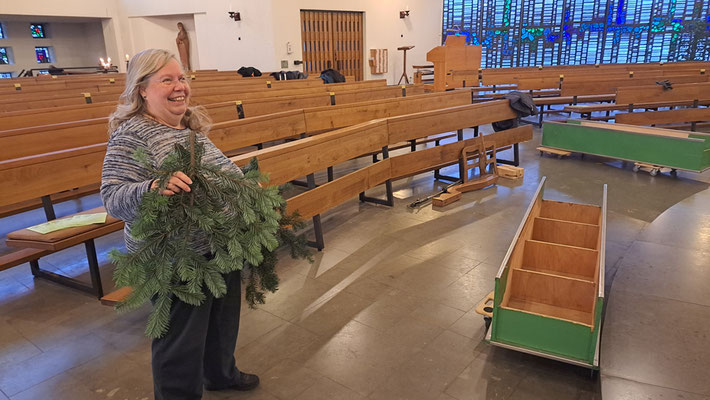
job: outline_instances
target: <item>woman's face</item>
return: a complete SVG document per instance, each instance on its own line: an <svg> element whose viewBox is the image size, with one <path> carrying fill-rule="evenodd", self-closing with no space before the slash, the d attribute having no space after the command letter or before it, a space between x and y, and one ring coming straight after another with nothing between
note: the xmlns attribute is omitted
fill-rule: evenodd
<svg viewBox="0 0 710 400"><path fill-rule="evenodd" d="M169 63L153 75L148 81L147 85L139 91L145 100L147 111L149 114L173 126L178 126L182 120L182 118L186 111L189 103L190 89L182 69L179 64L175 59L171 59Z"/></svg>

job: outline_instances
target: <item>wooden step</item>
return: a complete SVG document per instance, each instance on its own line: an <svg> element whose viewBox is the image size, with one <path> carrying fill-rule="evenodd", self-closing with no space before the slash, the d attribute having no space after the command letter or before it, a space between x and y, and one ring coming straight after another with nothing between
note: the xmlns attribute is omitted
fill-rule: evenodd
<svg viewBox="0 0 710 400"><path fill-rule="evenodd" d="M25 248L0 256L0 271L30 262L44 256L52 253L53 251L29 248Z"/></svg>
<svg viewBox="0 0 710 400"><path fill-rule="evenodd" d="M114 306L128 297L132 292L132 287L123 287L108 294L104 296L100 299L102 305L110 306Z"/></svg>

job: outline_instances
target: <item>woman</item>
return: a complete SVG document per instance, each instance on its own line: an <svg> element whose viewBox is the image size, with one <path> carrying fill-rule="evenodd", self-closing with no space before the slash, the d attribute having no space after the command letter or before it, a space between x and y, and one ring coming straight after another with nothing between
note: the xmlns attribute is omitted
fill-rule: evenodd
<svg viewBox="0 0 710 400"><path fill-rule="evenodd" d="M131 224L137 216L142 196L149 190L158 190L160 184L144 165L134 159L136 149L144 149L154 168L158 168L177 143L184 143L192 130L196 132L197 140L204 145L203 161L242 173L239 169L210 142L205 135L209 128L208 118L202 109L189 106L190 90L181 67L173 55L164 50L150 49L136 54L130 62L126 77L126 87L120 98L117 110L110 116L109 127L110 137L103 166L101 192L104 204L109 214L125 221L125 241L128 252L137 250L139 242L130 235ZM170 315L170 327L167 335L152 342L152 362L155 399L201 399L203 387L208 390L234 389L239 390L251 390L259 385L258 376L241 372L236 368L234 356L239 325L241 298L241 276L237 271L224 276L229 291L223 298L214 299L206 289L206 299L201 306L195 307L174 299ZM170 179L162 194L168 196L190 191L191 179L182 172L176 172ZM206 237L200 234L191 244L195 250L205 254L209 253Z"/></svg>

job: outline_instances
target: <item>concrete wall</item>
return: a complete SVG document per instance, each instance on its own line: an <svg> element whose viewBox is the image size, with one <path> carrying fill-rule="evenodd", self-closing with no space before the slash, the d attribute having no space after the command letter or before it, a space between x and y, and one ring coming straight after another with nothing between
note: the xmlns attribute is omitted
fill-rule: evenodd
<svg viewBox="0 0 710 400"><path fill-rule="evenodd" d="M132 49L137 52L136 49L157 48L167 49L178 57L178 52L176 42L177 30L177 23L182 22L188 34L190 42L190 59L192 69L200 69L199 58L197 48L197 39L195 35L195 27L194 18L192 14L175 16L137 17L130 17L129 19L132 42ZM126 53L132 55L132 53Z"/></svg>
<svg viewBox="0 0 710 400"><path fill-rule="evenodd" d="M98 20L94 22L78 23L49 22L45 23L46 39L36 39L31 37L29 26L31 22L40 23L45 22L40 17L35 18L29 17L25 20L16 20L4 21L0 16L7 39L0 39L0 47L10 47L13 54L12 60L15 64L9 65L0 65L0 72L12 72L16 74L24 69L41 68L50 65L37 63L35 53L35 47L50 47L52 56L51 64L61 67L77 67L98 65L99 57L107 58L101 24Z"/></svg>
<svg viewBox="0 0 710 400"><path fill-rule="evenodd" d="M407 74L411 79L413 72L410 65L426 63L426 52L441 43L441 26L443 6L441 1L421 0L363 0L352 2L336 2L325 0L273 0L274 53L275 60L289 60L289 69L295 69L292 61L302 59L301 46L300 9L325 10L356 11L364 12L365 29L364 38L364 61L369 58L369 49L388 48L388 72L384 74L372 75L368 64L365 62L364 79L387 79L389 83L397 83L402 73L403 65L403 54L396 48L407 45L415 45L414 49L407 52ZM410 16L404 19L399 19L399 10L410 9ZM291 42L294 52L287 55L286 42ZM278 64L273 65L278 68Z"/></svg>
<svg viewBox="0 0 710 400"><path fill-rule="evenodd" d="M412 45L417 46L408 53L407 75L411 78L413 72L410 65L426 63L425 53L441 43L441 21L443 6L441 1L425 0L360 0L351 2L326 0L262 0L258 1L228 0L69 0L48 6L29 2L20 5L18 1L3 1L0 5L0 14L79 16L101 18L106 53L114 59L124 61L125 54L132 55L146 48L161 47L175 51L176 21L184 21L191 39L191 60L195 68L233 70L243 66L254 66L263 71L281 70L280 60L288 60L289 70L301 69L292 62L301 59L300 9L355 11L363 12L365 24L363 58L367 61L369 49L384 48L389 49L389 68L386 74L371 75L369 67L365 61L364 75L366 79L386 79L391 83L396 83L402 73L402 52L396 50L399 46ZM242 21L236 22L228 17L229 10L241 12ZM399 19L399 10L410 9L410 17ZM287 54L287 43L291 43L293 53ZM118 64L123 69L124 62Z"/></svg>

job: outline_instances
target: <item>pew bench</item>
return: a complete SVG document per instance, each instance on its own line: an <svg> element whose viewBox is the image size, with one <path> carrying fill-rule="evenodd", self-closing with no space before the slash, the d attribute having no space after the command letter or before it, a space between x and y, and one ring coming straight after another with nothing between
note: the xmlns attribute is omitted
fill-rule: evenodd
<svg viewBox="0 0 710 400"><path fill-rule="evenodd" d="M94 239L122 229L123 222L109 216L105 223L65 229L42 235L27 229L18 230L7 235L7 245L21 249L1 258L0 271L30 261L31 271L35 277L49 280L90 293L100 298L103 294L98 267ZM9 160L0 161L0 180L11 189L0 191L0 208L40 198L46 206L45 210L48 221L55 219L54 211L51 201L50 195L76 188L99 184L106 144L101 143L74 149L63 150L45 154L40 154ZM83 243L85 247L92 283L88 285L73 278L42 270L39 266L39 259L44 256ZM86 213L103 212L103 208L81 212Z"/></svg>

